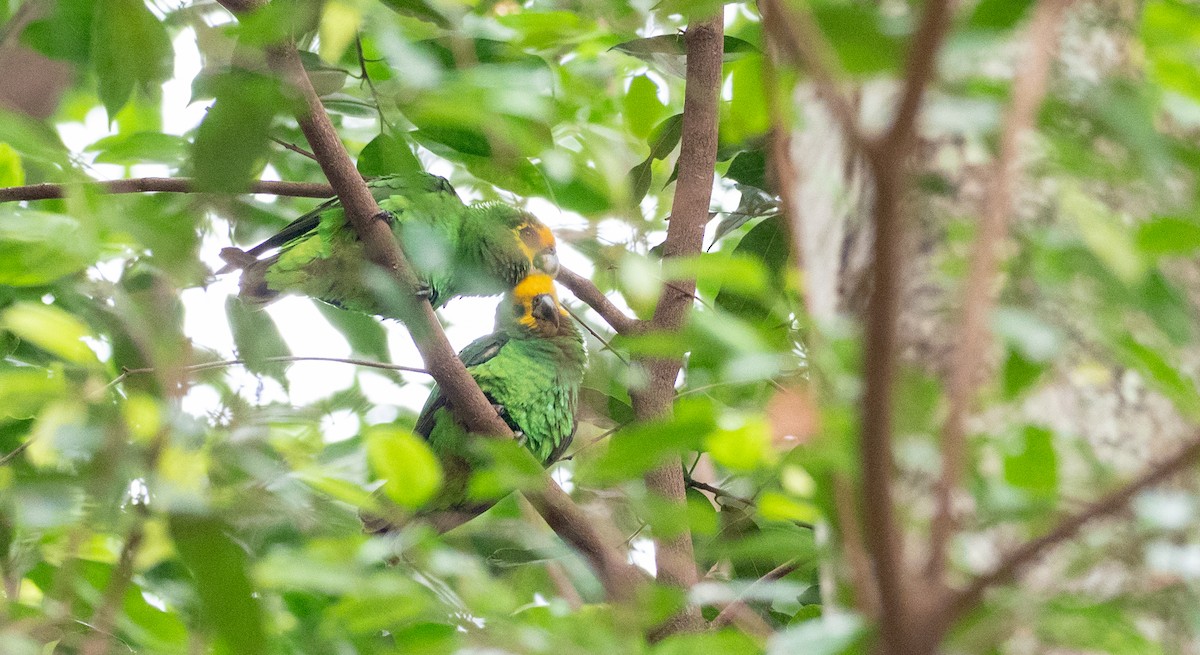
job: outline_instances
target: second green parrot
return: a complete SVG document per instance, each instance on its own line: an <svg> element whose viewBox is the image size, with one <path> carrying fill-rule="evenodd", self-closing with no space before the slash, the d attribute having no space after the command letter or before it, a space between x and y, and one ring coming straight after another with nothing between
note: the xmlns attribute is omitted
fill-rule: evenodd
<svg viewBox="0 0 1200 655"><path fill-rule="evenodd" d="M501 203L464 204L446 179L428 174L408 174L377 178L367 185L387 216L396 239L414 269L425 295L436 309L459 295L492 295L507 291L533 271L556 275L558 268L555 239L551 231L529 212ZM225 247L220 255L229 265L223 271L242 269L239 297L253 305L265 305L286 292L306 295L346 309L398 319L399 304L387 277L372 269L353 227L349 225L339 200L335 197L296 219L277 234L249 250Z"/></svg>
<svg viewBox="0 0 1200 655"><path fill-rule="evenodd" d="M495 331L472 342L458 354L477 384L527 449L546 467L563 455L575 434L578 395L588 360L583 336L557 300L552 277L535 273L521 282L504 297L497 308ZM483 456L474 446L471 435L455 417L449 399L435 385L413 429L427 440L444 467L444 487L428 513L441 530L449 529L486 509L491 503L472 505L465 500L471 472L483 463ZM369 532L387 532L391 526L385 519L363 516L365 527Z"/></svg>

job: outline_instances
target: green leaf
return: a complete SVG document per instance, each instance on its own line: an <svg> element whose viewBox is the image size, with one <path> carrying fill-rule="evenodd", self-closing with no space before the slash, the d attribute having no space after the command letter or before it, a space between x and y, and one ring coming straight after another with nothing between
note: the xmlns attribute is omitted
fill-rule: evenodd
<svg viewBox="0 0 1200 655"><path fill-rule="evenodd" d="M1033 614L1036 619L1034 628L1039 639L1048 646L1078 652L1100 652L1115 655L1152 655L1164 653L1162 646L1147 638L1133 621L1130 610L1117 602L1098 602L1092 597L1076 597L1068 596L1055 599Z"/></svg>
<svg viewBox="0 0 1200 655"><path fill-rule="evenodd" d="M1138 249L1143 253L1154 256L1159 255L1188 254L1200 248L1200 222L1188 218L1176 217L1159 217L1138 226L1135 239Z"/></svg>
<svg viewBox="0 0 1200 655"><path fill-rule="evenodd" d="M1058 489L1058 458L1053 443L1053 434L1050 430L1037 426L1026 426L1018 437L1016 450L1006 455L1004 459L1004 479L1011 485L1038 496L1051 497Z"/></svg>
<svg viewBox="0 0 1200 655"><path fill-rule="evenodd" d="M314 303L320 312L347 340L355 354L366 356L381 362L391 362L386 330L380 322L364 314L342 310L327 304L318 302Z"/></svg>
<svg viewBox="0 0 1200 655"><path fill-rule="evenodd" d="M762 190L767 191L766 176L766 157L765 152L762 148L738 153L731 162L726 172L726 177L743 185L747 185Z"/></svg>
<svg viewBox="0 0 1200 655"><path fill-rule="evenodd" d="M813 12L821 30L832 46L847 74L863 76L896 71L905 59L905 43L894 23L885 25L886 19L877 6L826 1L813 4Z"/></svg>
<svg viewBox="0 0 1200 655"><path fill-rule="evenodd" d="M0 368L0 416L15 419L27 419L36 416L43 406L56 399L64 397L67 392L66 381L61 371L32 367Z"/></svg>
<svg viewBox="0 0 1200 655"><path fill-rule="evenodd" d="M650 158L658 160L664 159L670 155L678 145L682 134L683 114L679 113L667 118L655 126L648 140L650 147Z"/></svg>
<svg viewBox="0 0 1200 655"><path fill-rule="evenodd" d="M683 78L686 73L686 46L684 35L677 33L636 39L618 44L610 49L635 57L652 65L662 71ZM723 60L727 62L736 60L745 55L760 52L750 42L730 36L725 36Z"/></svg>
<svg viewBox="0 0 1200 655"><path fill-rule="evenodd" d="M363 176L371 177L423 171L422 166L405 139L402 137L381 133L369 142L360 152L356 167Z"/></svg>
<svg viewBox="0 0 1200 655"><path fill-rule="evenodd" d="M392 426L372 426L365 435L368 459L373 470L384 482L383 491L392 500L401 506L416 509L432 499L442 485L442 472L439 462L425 442L411 433Z"/></svg>
<svg viewBox="0 0 1200 655"><path fill-rule="evenodd" d="M0 187L7 187L20 186L25 183L25 174L19 153L9 144L0 142Z"/></svg>
<svg viewBox="0 0 1200 655"><path fill-rule="evenodd" d="M92 41L92 55L98 80L98 93L111 121L130 98L136 85L146 87L163 82L168 77L172 69L170 58L172 52L170 39L165 27L149 10L142 0L96 0Z"/></svg>
<svg viewBox="0 0 1200 655"><path fill-rule="evenodd" d="M856 647L869 633L862 619L856 615L848 613L837 613L797 624L775 634L768 640L767 655L790 655L794 653L803 653L807 655L840 655L844 653L859 652Z"/></svg>
<svg viewBox="0 0 1200 655"><path fill-rule="evenodd" d="M443 28L450 28L452 24L432 5L422 0L381 0L383 5L399 14L415 18L432 23Z"/></svg>
<svg viewBox="0 0 1200 655"><path fill-rule="evenodd" d="M486 135L481 131L472 128L448 125L427 124L418 131L414 136L419 139L428 139L445 145L454 150L466 154L489 158L492 154L492 147Z"/></svg>
<svg viewBox="0 0 1200 655"><path fill-rule="evenodd" d="M266 312L250 308L234 295L226 299L226 314L232 332L237 355L246 362L246 368L253 372L273 377L286 387L287 383L285 374L286 363L277 361L266 361L270 358L291 356L291 351L283 339L276 324Z"/></svg>
<svg viewBox="0 0 1200 655"><path fill-rule="evenodd" d="M177 514L170 517L170 531L176 550L192 575L194 586L199 595L206 620L213 625L224 644L233 655L252 655L270 652L263 624L263 613L247 573L246 553L227 535L227 527L219 520L211 517Z"/></svg>
<svg viewBox="0 0 1200 655"><path fill-rule="evenodd" d="M0 107L0 141L8 144L25 157L66 167L68 160L68 152L57 132L41 122L33 120L23 114L10 111Z"/></svg>
<svg viewBox="0 0 1200 655"><path fill-rule="evenodd" d="M37 286L47 284L63 277L83 270L93 262L98 253L98 247L93 236L71 217L31 210L0 208L0 285L19 286Z"/></svg>
<svg viewBox="0 0 1200 655"><path fill-rule="evenodd" d="M1014 400L1037 383L1050 368L1050 363L1046 361L1033 361L1023 355L1019 348L1009 348L1003 367L1001 377L1001 387L1002 397L1007 401Z"/></svg>
<svg viewBox="0 0 1200 655"><path fill-rule="evenodd" d="M198 129L192 152L192 165L198 190L242 191L263 166L269 153L269 137L271 125L277 112L286 109L287 105L274 79L242 71L227 73L214 81L216 99Z"/></svg>
<svg viewBox="0 0 1200 655"><path fill-rule="evenodd" d="M649 137L652 129L661 119L666 110L666 105L658 98L658 85L646 75L637 75L631 81L628 90L622 100L622 110L626 124L632 134L642 139Z"/></svg>
<svg viewBox="0 0 1200 655"><path fill-rule="evenodd" d="M700 653L719 653L723 655L759 655L761 648L754 638L745 633L734 630L722 630L714 632L706 632L695 634L681 634L673 635L657 643L651 651L651 655L696 655Z"/></svg>
<svg viewBox="0 0 1200 655"><path fill-rule="evenodd" d="M971 28L992 31L1007 31L1013 29L1023 18L1033 4L1033 0L982 0L975 7L967 21L967 26Z"/></svg>
<svg viewBox="0 0 1200 655"><path fill-rule="evenodd" d="M572 11L526 11L508 13L497 17L497 22L517 33L516 45L523 48L539 49L560 48L576 40L594 27L594 23L583 18L580 13Z"/></svg>
<svg viewBox="0 0 1200 655"><path fill-rule="evenodd" d="M1175 356L1167 354L1138 342L1132 335L1127 335L1116 344L1118 354L1125 363L1144 374L1151 384L1175 403L1179 411L1192 418L1200 417L1200 396L1193 381L1170 362L1178 360Z"/></svg>
<svg viewBox="0 0 1200 655"><path fill-rule="evenodd" d="M634 425L617 432L610 441L607 452L580 471L580 477L602 483L609 483L637 477L661 463L666 457L690 450L699 450L706 436L716 427L710 405L685 401L678 402L674 416L670 419Z"/></svg>
<svg viewBox="0 0 1200 655"><path fill-rule="evenodd" d="M138 132L131 134L119 134L103 138L87 147L86 151L99 152L94 162L116 164L126 166L150 163L159 163L171 166L179 166L187 159L190 143L182 137L155 132Z"/></svg>
<svg viewBox="0 0 1200 655"><path fill-rule="evenodd" d="M52 59L68 60L81 65L86 65L91 54L91 44L93 36L92 24L95 14L94 0L57 0L51 5L53 9L48 18L31 23L21 35L22 42Z"/></svg>
<svg viewBox="0 0 1200 655"><path fill-rule="evenodd" d="M682 114L676 114L660 122L652 131L648 141L650 148L650 153L645 161L631 169L629 176L633 203L639 203L645 196L649 189L652 179L652 161L664 159L670 155L678 145L682 134Z"/></svg>
<svg viewBox="0 0 1200 655"><path fill-rule="evenodd" d="M768 130L770 123L764 92L763 61L762 56L751 56L726 66L732 94L730 102L721 104L720 134L723 142L740 143L762 135Z"/></svg>
<svg viewBox="0 0 1200 655"><path fill-rule="evenodd" d="M83 340L87 338L94 338L87 326L74 316L56 306L30 302L19 302L0 313L0 326L21 338L69 362L80 364L94 364L98 362L96 355Z"/></svg>

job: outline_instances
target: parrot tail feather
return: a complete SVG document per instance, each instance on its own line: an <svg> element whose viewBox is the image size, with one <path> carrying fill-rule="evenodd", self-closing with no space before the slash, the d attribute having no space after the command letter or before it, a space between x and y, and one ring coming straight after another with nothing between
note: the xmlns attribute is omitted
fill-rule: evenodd
<svg viewBox="0 0 1200 655"><path fill-rule="evenodd" d="M219 257L226 262L226 266L216 272L219 274L224 274L237 270L246 269L258 261L257 257L248 253L241 249L234 247L227 247L220 250Z"/></svg>
<svg viewBox="0 0 1200 655"><path fill-rule="evenodd" d="M266 278L266 273L276 261L276 256L266 259L254 261L243 268L239 284L239 298L248 305L259 308L263 307L277 299L281 295L279 291L271 288L268 284Z"/></svg>

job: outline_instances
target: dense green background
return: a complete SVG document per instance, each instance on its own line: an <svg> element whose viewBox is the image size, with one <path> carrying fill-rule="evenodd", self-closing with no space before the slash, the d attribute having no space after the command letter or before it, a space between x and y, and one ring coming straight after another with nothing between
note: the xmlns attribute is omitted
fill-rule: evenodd
<svg viewBox="0 0 1200 655"><path fill-rule="evenodd" d="M362 377L385 375L396 391L424 377L359 369L351 384L304 404L266 400L222 366L186 373L179 368L227 358L191 343L178 293L210 282L201 244L254 243L315 201L215 194L106 195L75 185L64 200L0 204L0 573L0 651L7 653L449 653L471 648L518 653L860 653L871 624L852 610L851 565L840 544L834 479L857 483L856 414L864 364L853 317L815 327L804 313L790 239L766 171L767 84L786 100L803 75L764 67L763 34L754 3L728 3L715 210L704 254L671 265L699 277L697 308L682 334L617 338L574 298L567 303L596 330L575 453L555 474L589 510L609 514L638 549L652 536L691 529L704 582L690 595L709 618L743 592L776 634L768 640L731 628L647 643L643 633L685 602L680 591L648 588L631 612L610 606L584 562L513 499L446 537L416 524L392 540L361 535L356 517L380 478L437 481L436 464L409 434L413 407L397 401L398 421L373 426ZM29 22L34 0L0 0L0 50L22 47L70 66L48 118L0 109L0 186L88 181L97 163L195 178L203 190L234 191L269 167L286 181L323 181L318 165L272 140L305 146L287 96L265 66L260 47L297 32L314 82L363 175L429 168L474 199L547 200L574 223L558 237L593 265L595 283L647 318L660 291L657 252L668 218L681 130L684 10L701 14L718 3L632 2L278 1L237 23L215 3L61 0ZM1072 430L1031 419L1021 403L1053 385L1135 387L1183 426L1200 419L1194 306L1200 226L1194 171L1200 163L1200 7L1178 0L1079 3L1064 31L1065 48L1029 148L1030 166L994 327L1002 348L971 448L974 513L953 551L953 566L965 573L990 566L989 552L1044 529L1138 467ZM997 591L953 634L951 644L963 652L1195 652L1200 546L1196 546L1194 483L1136 504L1136 518L1098 526L1058 554L1036 583ZM914 206L921 267L933 288L956 289L977 215L978 162L989 158L1010 90L1011 57L1020 47L1028 0L980 0L960 9L927 108ZM917 11L908 2L807 2L851 82L873 90L899 78ZM931 511L920 500L935 469L944 398L937 353L910 348L897 391L897 433L905 527L921 535ZM279 324L230 300L226 309L238 356L265 385L289 385L281 357L294 354L280 335L305 326ZM673 419L633 426L627 388L643 377L630 356L688 354ZM726 493L713 502L694 489L683 517L648 499L640 474L676 453ZM163 84L172 78L179 40L198 43L203 68L191 82L193 102L210 106L199 125L182 134L163 133ZM387 331L373 320L321 308L358 358L391 361ZM109 132L79 153L68 150L55 129L104 112ZM331 444L320 429L329 415L358 417L360 434ZM525 475L500 457L482 484L519 486ZM1114 65L1086 60L1097 38L1122 50ZM392 494L399 503L417 507L433 490L414 483ZM213 411L187 413L181 398L200 392ZM788 562L794 570L777 582L747 585ZM25 71L40 77L50 64L35 59ZM788 102L782 122L801 131Z"/></svg>

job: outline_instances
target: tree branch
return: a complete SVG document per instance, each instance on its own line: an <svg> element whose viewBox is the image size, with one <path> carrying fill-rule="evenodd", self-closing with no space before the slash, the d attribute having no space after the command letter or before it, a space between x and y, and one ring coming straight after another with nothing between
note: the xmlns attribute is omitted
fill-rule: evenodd
<svg viewBox="0 0 1200 655"><path fill-rule="evenodd" d="M640 328L640 321L627 315L607 298L592 281L568 269L560 268L556 280L568 289L580 300L588 305L600 315L618 334L633 334Z"/></svg>
<svg viewBox="0 0 1200 655"><path fill-rule="evenodd" d="M897 356L896 332L902 276L901 249L905 236L903 201L910 182L909 156L914 141L915 119L926 88L933 76L936 58L950 21L949 0L929 0L911 45L901 102L891 127L865 150L875 186L873 261L873 289L867 305L864 361L866 368L862 405L860 454L863 479L864 519L867 548L873 561L880 604L880 644L884 653L914 653L914 627L909 620L914 606L907 597L908 580L905 571L902 536L895 515L892 478L893 388Z"/></svg>
<svg viewBox="0 0 1200 655"><path fill-rule="evenodd" d="M513 439L512 432L491 406L450 345L428 302L416 296L416 278L394 239L385 214L381 212L346 151L308 77L293 43L285 43L267 48L268 63L301 97L305 107L297 114L297 121L323 171L340 198L348 219L363 243L367 257L395 279L401 293L406 325L428 370L451 401L457 418L473 433L492 437ZM616 600L630 600L643 578L615 547L615 530L596 518L586 515L544 471L541 476L541 489L530 494L530 500L555 531L588 558L610 597ZM265 0L218 0L235 15L265 6Z"/></svg>
<svg viewBox="0 0 1200 655"><path fill-rule="evenodd" d="M1044 0L1038 3L1028 28L1027 53L1017 70L1013 84L1012 99L1002 128L998 153L982 203L981 219L974 242L962 296L963 313L954 343L958 345L948 383L949 410L942 436L942 470L937 490L936 509L931 528L930 558L925 573L932 579L940 579L946 566L948 544L955 530L954 501L961 485L966 463L966 424L980 380L978 374L989 337L987 322L995 303L995 281L1002 247L1021 169L1021 146L1024 136L1031 130L1047 90L1051 66L1057 50L1059 27L1064 13L1073 0Z"/></svg>
<svg viewBox="0 0 1200 655"><path fill-rule="evenodd" d="M746 598L754 588L762 584L767 584L781 579L795 571L798 567L796 560L791 560L778 566L746 587L737 599L730 603L718 613L711 623L711 627L715 629L727 625L733 621L738 611L748 608Z"/></svg>
<svg viewBox="0 0 1200 655"><path fill-rule="evenodd" d="M944 612L939 613L942 624L937 628L943 632L959 617L980 602L985 592L993 586L1013 580L1028 566L1057 544L1073 538L1085 524L1114 513L1126 507L1140 492L1157 485L1195 465L1200 458L1200 435L1196 435L1172 457L1150 468L1137 478L1093 503L1090 507L1061 521L1048 533L1017 548L1003 557L998 565L989 572L975 577L967 587L954 594Z"/></svg>
<svg viewBox="0 0 1200 655"><path fill-rule="evenodd" d="M693 22L686 31L687 65L679 170L663 254L664 264L672 258L697 254L702 250L704 233L709 217L717 144L718 104L723 52L723 18L719 11L715 16ZM649 380L645 388L630 394L636 417L643 422L670 415L675 392L674 384L682 367L682 359L643 359ZM656 560L659 582L686 589L695 584L698 578L690 531L672 536L655 535ZM692 279L665 281L649 329L676 333L682 326L693 304L696 282ZM677 455L644 476L648 491L683 510L686 491L681 463ZM655 630L657 636L699 629L702 620L696 608L690 607Z"/></svg>
<svg viewBox="0 0 1200 655"><path fill-rule="evenodd" d="M63 198L67 190L75 186L95 186L111 194L143 193L150 192L195 193L193 180L186 178L132 178L109 181L101 181L78 184L58 184L46 183L23 186L0 188L0 202L30 201ZM274 181L255 181L246 186L244 193L273 195L293 197L327 198L336 194L329 184Z"/></svg>
<svg viewBox="0 0 1200 655"><path fill-rule="evenodd" d="M780 0L760 0L759 7L763 18L764 38L789 58L794 66L807 72L816 87L817 93L830 107L832 114L837 121L852 151L860 152L865 148L865 138L858 124L855 104L842 92L838 79L846 76L840 69L832 46L821 31L810 12L804 9L794 12L784 7Z"/></svg>

